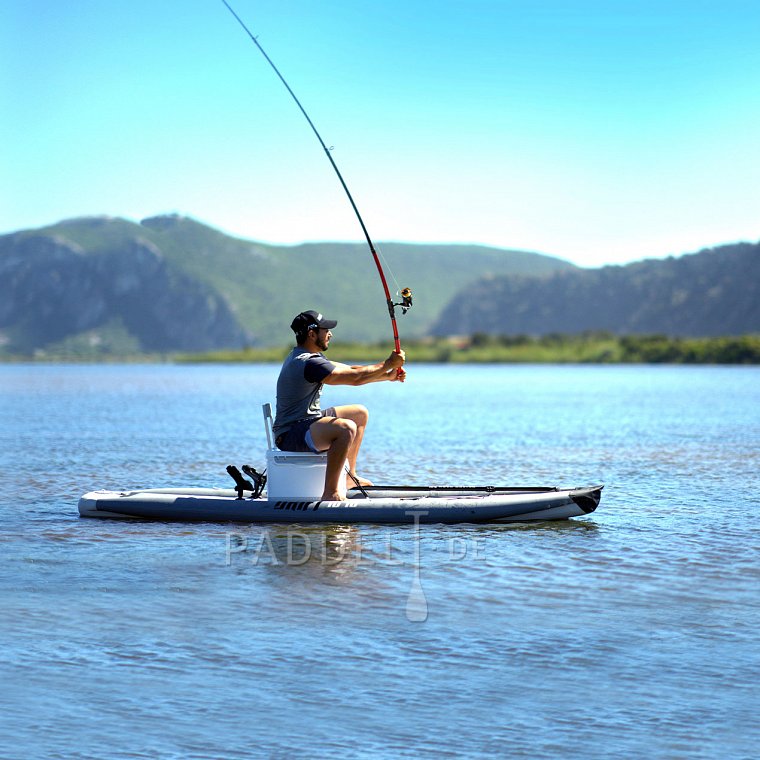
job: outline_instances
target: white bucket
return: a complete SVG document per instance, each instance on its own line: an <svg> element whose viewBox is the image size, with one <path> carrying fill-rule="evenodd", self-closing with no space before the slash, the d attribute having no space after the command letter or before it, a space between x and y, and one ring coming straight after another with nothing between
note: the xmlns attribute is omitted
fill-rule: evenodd
<svg viewBox="0 0 760 760"><path fill-rule="evenodd" d="M304 452L287 452L270 449L266 451L267 467L267 496L269 500L296 499L303 499L318 500L324 491L327 455ZM344 467L339 480L339 490L346 491L346 473Z"/></svg>

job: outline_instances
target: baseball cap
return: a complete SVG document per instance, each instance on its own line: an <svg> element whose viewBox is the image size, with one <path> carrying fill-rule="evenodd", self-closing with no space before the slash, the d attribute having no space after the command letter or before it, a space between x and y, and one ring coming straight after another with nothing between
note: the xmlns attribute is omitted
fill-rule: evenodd
<svg viewBox="0 0 760 760"><path fill-rule="evenodd" d="M325 319L321 313L313 310L309 310L300 313L296 316L291 324L291 329L297 333L305 330L318 328L331 329L337 326L337 321L333 320Z"/></svg>

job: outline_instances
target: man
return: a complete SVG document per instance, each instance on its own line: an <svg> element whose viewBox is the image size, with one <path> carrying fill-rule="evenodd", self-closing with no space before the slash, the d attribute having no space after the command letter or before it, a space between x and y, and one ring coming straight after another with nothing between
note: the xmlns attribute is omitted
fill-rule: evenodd
<svg viewBox="0 0 760 760"><path fill-rule="evenodd" d="M322 452L327 450L327 464L323 500L344 500L347 494L339 492L339 481L344 462L348 462L350 474L361 485L373 485L356 474L356 462L368 418L368 410L363 405L354 404L320 409L320 398L323 385L359 385L382 381L403 381L405 354L393 352L384 362L372 365L350 366L328 360L323 353L327 351L336 321L326 319L318 312L310 310L297 314L290 327L295 333L297 345L284 361L277 383L277 401L276 416L273 428L276 444L281 450Z"/></svg>

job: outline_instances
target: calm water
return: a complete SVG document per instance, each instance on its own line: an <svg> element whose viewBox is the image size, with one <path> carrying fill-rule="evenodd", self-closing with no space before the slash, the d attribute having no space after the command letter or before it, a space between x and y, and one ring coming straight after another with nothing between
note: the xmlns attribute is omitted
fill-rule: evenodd
<svg viewBox="0 0 760 760"><path fill-rule="evenodd" d="M372 412L362 471L377 482L606 485L599 511L584 519L527 526L422 526L419 542L413 527L294 527L130 523L78 519L76 499L90 488L172 485L227 485L226 463L263 465L264 434L260 406L272 398L277 367L0 366L1 505L0 756L12 758L427 757L757 757L760 699L758 566L760 371L755 368L410 366L408 383L325 390L326 405L361 400Z"/></svg>

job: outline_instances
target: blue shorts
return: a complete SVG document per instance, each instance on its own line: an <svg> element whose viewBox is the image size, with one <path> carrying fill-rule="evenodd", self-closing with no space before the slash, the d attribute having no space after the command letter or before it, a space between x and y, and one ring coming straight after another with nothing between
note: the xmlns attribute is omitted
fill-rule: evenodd
<svg viewBox="0 0 760 760"><path fill-rule="evenodd" d="M275 442L279 449L284 451L322 453L315 446L310 431L311 425L319 419L326 417L338 417L334 406L321 411L319 417L313 417L302 420L295 423L284 433L278 436Z"/></svg>

